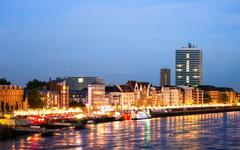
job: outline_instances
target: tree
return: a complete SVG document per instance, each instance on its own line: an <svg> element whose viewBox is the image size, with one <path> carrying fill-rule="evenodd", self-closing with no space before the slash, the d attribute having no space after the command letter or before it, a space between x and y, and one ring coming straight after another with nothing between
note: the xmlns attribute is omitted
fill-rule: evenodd
<svg viewBox="0 0 240 150"><path fill-rule="evenodd" d="M0 81L0 85L11 85L11 82L6 80L5 78L1 78Z"/></svg>
<svg viewBox="0 0 240 150"><path fill-rule="evenodd" d="M43 81L40 81L36 79L35 79L31 81L29 81L26 85L26 89L28 90L37 89L41 89L46 86L47 86L47 82Z"/></svg>
<svg viewBox="0 0 240 150"><path fill-rule="evenodd" d="M41 94L35 89L31 89L33 90L28 90L28 101L29 107L34 109L38 108L42 108L44 107L44 103L42 99L41 98Z"/></svg>
<svg viewBox="0 0 240 150"><path fill-rule="evenodd" d="M212 99L209 94L205 93L204 96L204 103L211 103L212 101Z"/></svg>
<svg viewBox="0 0 240 150"><path fill-rule="evenodd" d="M220 102L226 104L228 103L228 97L226 93L222 93L220 97Z"/></svg>
<svg viewBox="0 0 240 150"><path fill-rule="evenodd" d="M31 108L37 109L35 108L42 108L44 107L44 103L42 99L40 98L42 97L40 93L37 91L40 90L47 86L47 82L43 81L40 81L36 79L35 79L31 81L30 81L26 84L26 88L25 89L27 93L28 97L29 108L30 107Z"/></svg>

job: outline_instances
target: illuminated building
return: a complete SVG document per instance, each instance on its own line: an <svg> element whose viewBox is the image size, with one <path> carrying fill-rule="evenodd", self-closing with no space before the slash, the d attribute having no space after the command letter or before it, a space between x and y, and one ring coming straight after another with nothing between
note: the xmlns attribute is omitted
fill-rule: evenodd
<svg viewBox="0 0 240 150"><path fill-rule="evenodd" d="M60 108L60 96L58 92L56 91L42 90L37 91L41 94L41 99L42 99L44 103L44 107L47 108L52 108L56 107Z"/></svg>
<svg viewBox="0 0 240 150"><path fill-rule="evenodd" d="M238 93L236 92L231 88L223 87L222 87L218 88L218 89L220 93L220 100L221 100L223 95L226 95L227 101L227 103L232 104L237 103L236 94Z"/></svg>
<svg viewBox="0 0 240 150"><path fill-rule="evenodd" d="M184 89L183 90L183 104L188 105L192 105L203 104L204 94L203 90L200 90L199 88L188 86L181 86L180 88Z"/></svg>
<svg viewBox="0 0 240 150"><path fill-rule="evenodd" d="M55 91L59 94L58 101L58 106L61 108L69 108L69 87L68 83L66 79L57 78L56 80L50 81L49 80L48 89L51 91Z"/></svg>
<svg viewBox="0 0 240 150"><path fill-rule="evenodd" d="M197 86L202 84L202 51L198 48L189 44L189 46L188 47L184 47L180 49L176 50L176 85L180 86L185 85Z"/></svg>
<svg viewBox="0 0 240 150"><path fill-rule="evenodd" d="M193 104L203 104L204 102L204 91L197 88L194 88L193 91Z"/></svg>
<svg viewBox="0 0 240 150"><path fill-rule="evenodd" d="M0 85L0 112L11 112L17 110L27 110L28 108L27 104L28 106L27 97L26 99L24 95L24 91L21 86L7 85Z"/></svg>
<svg viewBox="0 0 240 150"><path fill-rule="evenodd" d="M108 96L110 104L116 108L118 110L127 109L131 107L136 105L136 102L134 98L134 92L130 87L129 85L118 85L114 86L107 86L106 89L106 95Z"/></svg>
<svg viewBox="0 0 240 150"><path fill-rule="evenodd" d="M164 68L160 70L160 83L161 85L159 86L170 86L171 84L171 70L167 68Z"/></svg>
<svg viewBox="0 0 240 150"><path fill-rule="evenodd" d="M109 101L109 105L113 106L116 111L122 110L121 101L121 93L120 89L116 86L106 86L105 89L106 94L105 96Z"/></svg>
<svg viewBox="0 0 240 150"><path fill-rule="evenodd" d="M210 101L212 103L224 103L233 104L238 102L236 101L238 101L236 97L237 93L238 92L235 92L232 88L222 87L218 87L207 85L201 85L203 86L198 86L200 89L204 91L204 101L206 102Z"/></svg>
<svg viewBox="0 0 240 150"><path fill-rule="evenodd" d="M157 92L158 87L151 86L150 88L150 92L148 100L148 105L153 105L154 106L158 105L158 100L159 102L158 95L158 90Z"/></svg>
<svg viewBox="0 0 240 150"><path fill-rule="evenodd" d="M236 98L238 102L239 104L240 102L240 93L238 93L236 94Z"/></svg>
<svg viewBox="0 0 240 150"><path fill-rule="evenodd" d="M93 83L88 85L88 97L86 105L89 108L91 108L95 110L99 110L101 106L105 106L108 105L108 100L105 99L105 84L96 82Z"/></svg>
<svg viewBox="0 0 240 150"><path fill-rule="evenodd" d="M137 104L137 106L145 106L147 105L150 94L150 90L151 84L148 82L143 82L133 81L129 81L128 80L127 85L129 85L129 86L134 93L134 97Z"/></svg>
<svg viewBox="0 0 240 150"><path fill-rule="evenodd" d="M183 92L181 88L173 86L166 86L161 88L161 95L162 105L165 106L172 106L183 105Z"/></svg>
<svg viewBox="0 0 240 150"><path fill-rule="evenodd" d="M76 90L77 91L70 91L70 95L69 96L70 102L73 101L75 101L79 103L80 101L84 102L84 100L83 99L87 97L87 88L84 89L80 91Z"/></svg>

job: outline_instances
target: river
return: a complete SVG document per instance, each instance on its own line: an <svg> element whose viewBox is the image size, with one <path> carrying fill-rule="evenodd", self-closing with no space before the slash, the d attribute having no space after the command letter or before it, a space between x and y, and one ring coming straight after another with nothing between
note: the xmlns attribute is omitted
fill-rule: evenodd
<svg viewBox="0 0 240 150"><path fill-rule="evenodd" d="M128 150L137 149L191 149L191 150L198 149L240 149L240 112L229 112L227 113L204 114L198 115L180 116L134 121L127 121L108 123L93 125L88 125L87 129L79 130L70 129L62 131L54 136L43 137L39 134L35 134L20 136L14 139L9 139L0 141L0 149L5 150L11 149L15 150L24 149L84 149L130 149Z"/></svg>

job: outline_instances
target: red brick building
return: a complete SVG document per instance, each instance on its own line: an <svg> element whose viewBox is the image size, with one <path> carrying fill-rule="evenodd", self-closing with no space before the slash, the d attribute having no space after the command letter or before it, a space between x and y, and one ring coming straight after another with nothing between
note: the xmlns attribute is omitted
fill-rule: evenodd
<svg viewBox="0 0 240 150"><path fill-rule="evenodd" d="M0 112L11 112L17 110L27 110L28 108L28 104L27 99L24 98L24 91L21 86L7 85L0 85Z"/></svg>

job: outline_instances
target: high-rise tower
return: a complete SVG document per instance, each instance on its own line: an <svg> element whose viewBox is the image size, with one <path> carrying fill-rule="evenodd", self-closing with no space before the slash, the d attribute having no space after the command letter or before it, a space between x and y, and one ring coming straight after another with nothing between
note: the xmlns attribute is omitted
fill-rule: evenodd
<svg viewBox="0 0 240 150"><path fill-rule="evenodd" d="M164 68L160 70L160 85L163 86L167 86L171 85L171 70L167 68Z"/></svg>
<svg viewBox="0 0 240 150"><path fill-rule="evenodd" d="M202 50L190 44L189 42L188 47L182 47L181 49L177 49L176 52L176 85L190 85L194 86L201 85L202 83Z"/></svg>

